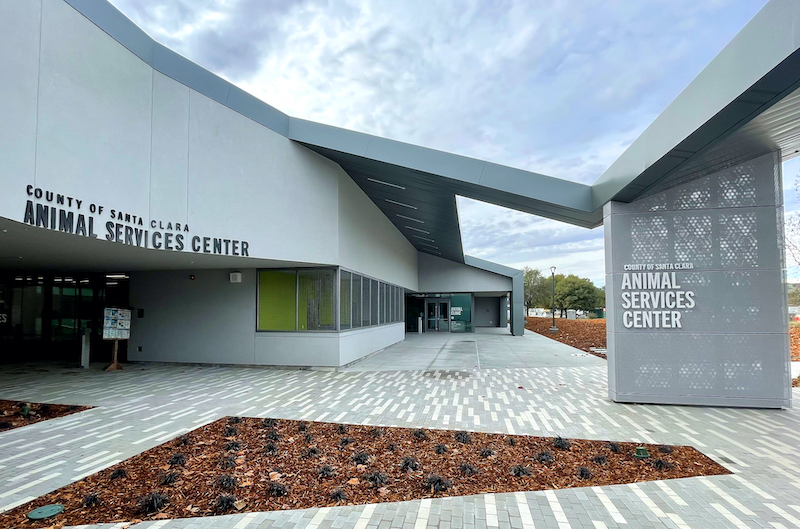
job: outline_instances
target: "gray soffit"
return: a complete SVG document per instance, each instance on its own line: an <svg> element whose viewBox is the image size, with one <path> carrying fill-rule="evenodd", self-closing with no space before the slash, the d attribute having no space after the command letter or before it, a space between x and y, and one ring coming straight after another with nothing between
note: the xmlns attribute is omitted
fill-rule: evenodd
<svg viewBox="0 0 800 529"><path fill-rule="evenodd" d="M278 110L159 44L105 0L64 0L156 70L225 105L235 111L339 163L420 251L426 251L413 234L426 235L406 228L397 215L408 209L422 216L442 257L464 263L455 197L459 195L588 228L602 224L602 206L610 200L629 201L780 148L784 159L795 156L800 149L800 31L800 3L795 0L771 0L627 149L592 186L289 117ZM402 202L400 190L423 206L413 210L386 201ZM376 184L369 179L393 182L407 189Z"/></svg>

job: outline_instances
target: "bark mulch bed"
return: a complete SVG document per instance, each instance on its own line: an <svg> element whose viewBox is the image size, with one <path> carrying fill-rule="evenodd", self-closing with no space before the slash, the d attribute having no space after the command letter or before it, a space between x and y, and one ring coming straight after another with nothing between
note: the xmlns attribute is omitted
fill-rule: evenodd
<svg viewBox="0 0 800 529"><path fill-rule="evenodd" d="M84 406L33 403L18 401L0 400L0 432L24 426L45 420L59 417L86 410L92 408Z"/></svg>
<svg viewBox="0 0 800 529"><path fill-rule="evenodd" d="M795 327L793 325L790 329L790 349L791 361L800 361L800 327Z"/></svg>
<svg viewBox="0 0 800 529"><path fill-rule="evenodd" d="M548 332L553 322L551 318L527 317L525 328L529 330L605 359L607 355L590 350L591 347L606 349L606 319L592 319L570 320L564 318L556 320L556 325L559 331L555 333Z"/></svg>
<svg viewBox="0 0 800 529"><path fill-rule="evenodd" d="M227 513L306 508L409 500L422 498L605 485L705 475L726 474L730 472L690 446L645 445L652 457L638 461L633 455L637 444L569 439L562 446L552 438L512 435L365 426L234 417L224 418L144 452L114 466L0 515L0 527L32 527L89 524L217 515ZM33 522L25 517L32 509L52 503L64 504L65 512L45 521Z"/></svg>

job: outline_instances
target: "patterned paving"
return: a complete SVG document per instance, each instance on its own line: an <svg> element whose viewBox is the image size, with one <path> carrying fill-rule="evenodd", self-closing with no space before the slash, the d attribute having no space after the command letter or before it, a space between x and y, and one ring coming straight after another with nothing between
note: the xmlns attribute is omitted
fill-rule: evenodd
<svg viewBox="0 0 800 529"><path fill-rule="evenodd" d="M134 365L122 372L104 373L98 366L87 371L55 366L8 366L0 368L0 398L91 405L96 409L0 434L0 510L5 510L76 480L227 414L384 425L471 429L480 431L693 445L733 471L733 475L552 491L484 495L359 506L260 513L142 523L139 528L196 528L337 527L421 529L427 527L499 528L724 527L800 527L800 413L796 410L765 410L622 405L607 401L604 365L545 367L465 367L461 369L339 372L276 370L254 368ZM477 349L489 349L498 336L475 335Z"/></svg>

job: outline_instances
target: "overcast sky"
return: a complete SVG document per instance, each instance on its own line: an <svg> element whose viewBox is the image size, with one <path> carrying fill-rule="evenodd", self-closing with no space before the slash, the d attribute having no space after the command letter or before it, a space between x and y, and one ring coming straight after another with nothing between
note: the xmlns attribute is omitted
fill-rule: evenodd
<svg viewBox="0 0 800 529"><path fill-rule="evenodd" d="M391 1L337 0L111 0L124 14L162 43L290 115L591 184L765 4L765 0L641 0L596 2L592 0ZM587 230L466 199L458 200L465 253L518 268L530 266L588 277L600 286L604 283L602 228ZM789 210L797 204L792 188L800 163L788 162L783 169Z"/></svg>

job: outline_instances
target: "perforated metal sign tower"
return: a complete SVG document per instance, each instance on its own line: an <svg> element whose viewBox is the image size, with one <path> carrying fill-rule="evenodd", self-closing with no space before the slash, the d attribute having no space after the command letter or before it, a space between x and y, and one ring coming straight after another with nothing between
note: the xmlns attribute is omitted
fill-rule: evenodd
<svg viewBox="0 0 800 529"><path fill-rule="evenodd" d="M780 155L774 152L742 164L642 198L631 203L611 202L604 209L608 327L609 398L622 402L662 403L764 407L781 407L790 405L788 321L783 247L783 215Z"/></svg>

